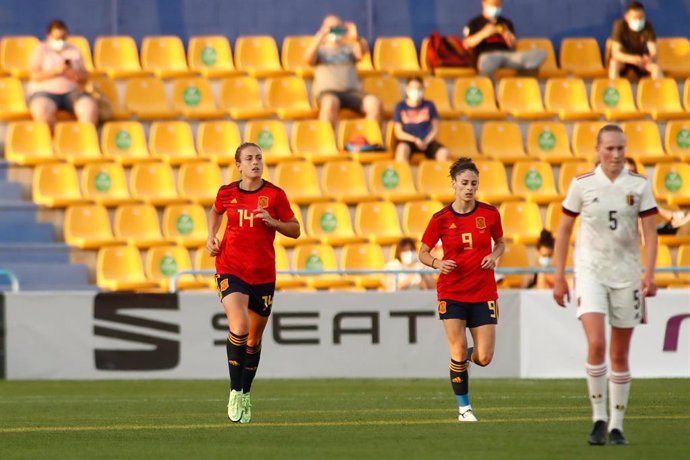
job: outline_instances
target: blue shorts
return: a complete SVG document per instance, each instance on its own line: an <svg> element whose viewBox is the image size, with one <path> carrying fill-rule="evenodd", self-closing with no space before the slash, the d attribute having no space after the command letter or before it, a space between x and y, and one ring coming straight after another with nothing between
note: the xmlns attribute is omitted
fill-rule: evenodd
<svg viewBox="0 0 690 460"><path fill-rule="evenodd" d="M89 97L89 95L83 91L78 89L68 93L60 94L53 93L42 91L37 92L31 95L28 99L29 106L33 99L40 97L48 98L56 104L58 110L68 111L66 112L74 113L74 102L81 97Z"/></svg>
<svg viewBox="0 0 690 460"><path fill-rule="evenodd" d="M439 319L443 320L448 319L460 319L466 321L466 326L472 328L489 324L497 324L499 315L499 309L497 301L492 301L473 303L468 303L442 299L438 301L438 307Z"/></svg>
<svg viewBox="0 0 690 460"><path fill-rule="evenodd" d="M270 316L272 308L273 298L275 290L275 283L268 283L251 285L236 276L223 274L216 274L216 280L219 296L221 300L228 295L235 292L243 293L249 297L248 308L261 316L267 317Z"/></svg>

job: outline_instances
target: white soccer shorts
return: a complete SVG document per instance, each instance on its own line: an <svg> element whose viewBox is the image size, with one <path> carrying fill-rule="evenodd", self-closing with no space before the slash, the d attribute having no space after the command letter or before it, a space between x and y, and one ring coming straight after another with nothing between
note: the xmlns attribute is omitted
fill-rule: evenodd
<svg viewBox="0 0 690 460"><path fill-rule="evenodd" d="M607 314L612 327L629 328L646 322L646 316L644 299L640 281L635 281L624 287L614 288L603 284L594 276L590 274L578 274L575 281L575 290L576 310L578 319L585 313L596 313Z"/></svg>

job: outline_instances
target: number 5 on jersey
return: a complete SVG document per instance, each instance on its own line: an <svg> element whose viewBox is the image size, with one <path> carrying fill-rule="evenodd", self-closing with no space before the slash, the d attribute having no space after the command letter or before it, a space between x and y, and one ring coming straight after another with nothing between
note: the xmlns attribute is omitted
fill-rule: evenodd
<svg viewBox="0 0 690 460"><path fill-rule="evenodd" d="M244 209L238 209L237 211L239 215L239 226L242 227L245 221L249 221L249 227L253 227L254 221L254 215L253 213L249 213L248 210Z"/></svg>

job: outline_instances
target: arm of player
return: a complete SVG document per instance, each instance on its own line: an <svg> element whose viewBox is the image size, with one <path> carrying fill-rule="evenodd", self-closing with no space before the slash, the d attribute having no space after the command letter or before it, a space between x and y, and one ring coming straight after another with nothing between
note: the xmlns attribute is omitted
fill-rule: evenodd
<svg viewBox="0 0 690 460"><path fill-rule="evenodd" d="M467 34L466 38L463 41L464 46L468 49L474 48L486 39L497 32L497 28L494 24L489 22L481 29L475 33L471 35Z"/></svg>
<svg viewBox="0 0 690 460"><path fill-rule="evenodd" d="M438 134L439 119L435 118L431 120L431 129L427 135L423 140L424 148L426 148L431 142L435 140Z"/></svg>
<svg viewBox="0 0 690 460"><path fill-rule="evenodd" d="M494 240L494 247L493 252L482 259L481 266L482 269L495 269L497 261L503 254L505 250L505 242L503 236Z"/></svg>
<svg viewBox="0 0 690 460"><path fill-rule="evenodd" d="M267 210L264 208L258 208L254 210L255 216L259 217L267 226L273 228L280 233L288 237L295 239L299 238L300 234L300 228L299 223L294 216L286 221L282 221L271 217Z"/></svg>
<svg viewBox="0 0 690 460"><path fill-rule="evenodd" d="M643 296L652 297L656 295L657 287L654 280L654 276L657 253L657 233L656 228L655 215L646 216L641 219L642 223L645 257L645 270L642 282Z"/></svg>
<svg viewBox="0 0 690 460"><path fill-rule="evenodd" d="M440 269L441 273L445 274L449 273L457 267L457 263L451 259L441 260L433 256L430 252L431 248L427 245L425 243L421 243L421 245L418 256L419 260L425 265L435 269Z"/></svg>
<svg viewBox="0 0 690 460"><path fill-rule="evenodd" d="M212 206L209 215L208 235L207 240L207 248L208 254L212 257L216 257L220 252L220 242L216 236L221 224L222 220L222 214L224 213L219 213L214 206Z"/></svg>
<svg viewBox="0 0 690 460"><path fill-rule="evenodd" d="M394 132L395 136L398 141L402 141L411 142L416 144L420 140L416 137L410 134L405 131L401 122L394 122Z"/></svg>
<svg viewBox="0 0 690 460"><path fill-rule="evenodd" d="M632 54L623 53L621 44L617 42L613 42L611 50L611 57L616 60L620 62L631 64L637 66L643 65L643 56Z"/></svg>
<svg viewBox="0 0 690 460"><path fill-rule="evenodd" d="M330 29L323 24L322 27L317 31L312 40L310 44L305 50L304 55L304 59L308 65L312 66L316 64L317 58L317 51L321 43L328 33Z"/></svg>
<svg viewBox="0 0 690 460"><path fill-rule="evenodd" d="M555 242L554 257L555 271L553 280L554 286L553 296L557 304L562 307L565 307L565 301L570 302L570 295L568 285L565 276L565 269L569 247L570 238L574 227L575 217L566 214L562 214Z"/></svg>

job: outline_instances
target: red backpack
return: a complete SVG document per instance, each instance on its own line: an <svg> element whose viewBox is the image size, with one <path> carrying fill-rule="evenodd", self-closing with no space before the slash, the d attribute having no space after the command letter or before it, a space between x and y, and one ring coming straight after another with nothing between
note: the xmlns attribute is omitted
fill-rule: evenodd
<svg viewBox="0 0 690 460"><path fill-rule="evenodd" d="M474 66L474 61L473 54L463 46L463 41L460 37L452 35L442 36L437 32L434 32L428 36L428 45L426 53L427 66L433 70L435 67L470 67Z"/></svg>

